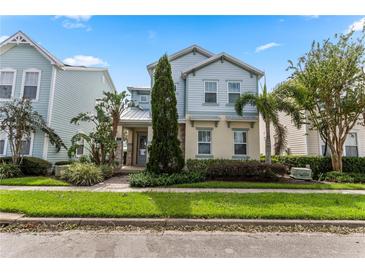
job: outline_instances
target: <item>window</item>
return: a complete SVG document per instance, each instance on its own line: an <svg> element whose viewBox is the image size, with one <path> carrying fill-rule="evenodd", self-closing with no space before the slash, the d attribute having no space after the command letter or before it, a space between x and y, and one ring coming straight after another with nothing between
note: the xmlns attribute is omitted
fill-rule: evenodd
<svg viewBox="0 0 365 274"><path fill-rule="evenodd" d="M23 139L21 145L21 154L24 155L31 155L32 151L32 146L33 134L30 135L32 136L29 136Z"/></svg>
<svg viewBox="0 0 365 274"><path fill-rule="evenodd" d="M217 81L206 81L204 82L205 86L205 103L217 103Z"/></svg>
<svg viewBox="0 0 365 274"><path fill-rule="evenodd" d="M78 146L76 150L76 156L82 156L84 153L84 140L81 140L78 144Z"/></svg>
<svg viewBox="0 0 365 274"><path fill-rule="evenodd" d="M24 82L23 93L23 97L32 100L37 100L38 96L38 92L40 80L40 71L30 70L32 71L24 71Z"/></svg>
<svg viewBox="0 0 365 274"><path fill-rule="evenodd" d="M321 147L322 152L322 156L330 157L331 155L331 151L329 145L327 145L327 149L325 144L322 144Z"/></svg>
<svg viewBox="0 0 365 274"><path fill-rule="evenodd" d="M353 157L358 157L358 148L357 137L357 133L349 133L346 139L345 144L345 150L346 156Z"/></svg>
<svg viewBox="0 0 365 274"><path fill-rule="evenodd" d="M234 104L240 96L240 82L229 82L227 83L228 97L228 103L230 104Z"/></svg>
<svg viewBox="0 0 365 274"><path fill-rule="evenodd" d="M198 154L204 155L208 155L211 154L211 130L198 130Z"/></svg>
<svg viewBox="0 0 365 274"><path fill-rule="evenodd" d="M4 133L0 133L0 155L3 156L6 154L6 134Z"/></svg>
<svg viewBox="0 0 365 274"><path fill-rule="evenodd" d="M147 102L148 100L146 95L141 95L140 97L140 101L143 102Z"/></svg>
<svg viewBox="0 0 365 274"><path fill-rule="evenodd" d="M234 154L237 155L247 155L247 132L242 130L237 130L235 131L234 132Z"/></svg>
<svg viewBox="0 0 365 274"><path fill-rule="evenodd" d="M1 72L0 70L0 99L11 99L11 98L13 94L15 82L15 71L6 70L2 70Z"/></svg>

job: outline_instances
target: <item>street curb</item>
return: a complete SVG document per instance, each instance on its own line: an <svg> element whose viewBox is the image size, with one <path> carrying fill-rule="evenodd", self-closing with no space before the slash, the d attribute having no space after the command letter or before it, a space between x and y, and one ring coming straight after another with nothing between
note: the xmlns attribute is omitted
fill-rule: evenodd
<svg viewBox="0 0 365 274"><path fill-rule="evenodd" d="M15 224L37 224L52 225L63 224L84 225L107 226L132 226L143 227L164 226L168 227L191 226L196 226L213 227L238 225L239 226L299 226L321 227L325 226L348 227L365 227L365 221L357 220L286 220L264 219L187 219L165 218L45 218L23 217L15 219L4 219L0 220L0 224L4 225Z"/></svg>

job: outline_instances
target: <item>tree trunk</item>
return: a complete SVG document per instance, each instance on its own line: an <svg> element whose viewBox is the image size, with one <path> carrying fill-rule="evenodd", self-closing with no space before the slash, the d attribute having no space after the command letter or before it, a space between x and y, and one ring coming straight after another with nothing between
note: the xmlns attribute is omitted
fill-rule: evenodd
<svg viewBox="0 0 365 274"><path fill-rule="evenodd" d="M271 164L271 144L270 127L270 121L266 120L268 121L265 121L266 129L266 133L265 150L265 163L270 164Z"/></svg>
<svg viewBox="0 0 365 274"><path fill-rule="evenodd" d="M337 148L336 151L332 152L331 156L332 168L335 172L336 171L342 172L342 156L343 152L342 149Z"/></svg>

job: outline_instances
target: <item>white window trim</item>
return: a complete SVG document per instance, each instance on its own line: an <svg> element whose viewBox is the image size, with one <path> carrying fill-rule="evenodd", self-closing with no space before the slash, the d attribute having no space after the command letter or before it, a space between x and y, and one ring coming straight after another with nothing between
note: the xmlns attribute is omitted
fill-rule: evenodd
<svg viewBox="0 0 365 274"><path fill-rule="evenodd" d="M248 154L248 141L247 143L248 138L248 134L247 130L243 130L243 129L241 130L237 129L232 131L233 133L233 155L236 156L247 156ZM237 132L244 132L246 135L246 143L237 143L235 142L234 133ZM235 151L235 144L245 144L246 146L246 154L236 154Z"/></svg>
<svg viewBox="0 0 365 274"><path fill-rule="evenodd" d="M4 151L1 155L0 153L0 157L2 156L6 156L7 154L7 147L8 141L7 134L4 132L2 136L3 136L4 139L1 138L1 134L0 136L0 140L5 140L4 145Z"/></svg>
<svg viewBox="0 0 365 274"><path fill-rule="evenodd" d="M212 153L212 129L198 129L197 132L197 155L206 156L214 155ZM199 153L199 144L201 143L205 144L209 142L199 142L199 132L201 131L209 131L210 133L210 153L207 154Z"/></svg>
<svg viewBox="0 0 365 274"><path fill-rule="evenodd" d="M15 92L15 88L16 80L17 70L12 68L2 68L4 69L0 69L0 73L3 72L13 72L14 74L13 81L12 85L11 98L7 99L8 98L0 98L0 101L10 101L14 98Z"/></svg>
<svg viewBox="0 0 365 274"><path fill-rule="evenodd" d="M41 79L41 70L33 68L32 68L30 69L23 70L22 84L21 87L20 98L23 98L24 90L25 81L25 77L27 72L38 72L39 74L38 81L37 85L36 98L29 101L36 102L39 100L40 85Z"/></svg>
<svg viewBox="0 0 365 274"><path fill-rule="evenodd" d="M218 87L219 81L217 80L204 80L203 83L204 87L203 85L204 91L204 98L203 102L206 104L217 104L218 102L218 92L219 88ZM206 102L205 97L206 99L205 94L208 93L213 93L215 92L210 91L206 91L206 87L205 83L208 82L215 82L216 84L217 89L215 93L217 94L216 95L216 102Z"/></svg>
<svg viewBox="0 0 365 274"><path fill-rule="evenodd" d="M237 94L241 95L242 93L242 86L241 82L243 81L235 80L231 80L227 81L227 104L235 104L230 102L229 101L229 94ZM240 89L239 92L230 92L229 89L229 83L238 83L240 85Z"/></svg>
<svg viewBox="0 0 365 274"><path fill-rule="evenodd" d="M34 136L34 132L32 132L29 137L31 138L30 143L30 147L29 154L22 154L22 156L32 156L33 150ZM23 137L22 140L24 139Z"/></svg>

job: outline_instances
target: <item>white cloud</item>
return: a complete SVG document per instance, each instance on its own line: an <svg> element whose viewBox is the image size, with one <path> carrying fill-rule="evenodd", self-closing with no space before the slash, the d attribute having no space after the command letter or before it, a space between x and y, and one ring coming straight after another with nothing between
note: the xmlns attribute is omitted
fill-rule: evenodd
<svg viewBox="0 0 365 274"><path fill-rule="evenodd" d="M10 37L6 35L2 35L4 36L0 36L0 43L4 41L8 38Z"/></svg>
<svg viewBox="0 0 365 274"><path fill-rule="evenodd" d="M148 39L152 40L156 38L157 33L154 31L150 30L149 32L148 30Z"/></svg>
<svg viewBox="0 0 365 274"><path fill-rule="evenodd" d="M363 28L365 24L365 17L364 17L359 20L354 22L354 23L349 26L347 32L356 31L361 31Z"/></svg>
<svg viewBox="0 0 365 274"><path fill-rule="evenodd" d="M53 18L57 19L63 17L80 22L86 22L90 20L92 16L88 15L64 15L60 16L56 16Z"/></svg>
<svg viewBox="0 0 365 274"><path fill-rule="evenodd" d="M62 22L62 26L67 29L73 29L82 28L86 28L88 27L84 24L79 22L72 22L70 21L66 20Z"/></svg>
<svg viewBox="0 0 365 274"><path fill-rule="evenodd" d="M103 60L97 57L92 56L80 55L76 55L72 57L69 57L63 60L64 63L69 65L76 66L105 66L109 65Z"/></svg>
<svg viewBox="0 0 365 274"><path fill-rule="evenodd" d="M257 47L255 51L256 53L269 49L274 47L278 47L282 45L280 44L275 42L271 42L266 44L265 44Z"/></svg>
<svg viewBox="0 0 365 274"><path fill-rule="evenodd" d="M60 18L65 18L62 22L62 26L67 29L84 29L87 31L91 31L92 29L90 25L86 24L91 18L93 16L85 15L69 15L65 16L54 16L55 21L56 20Z"/></svg>

